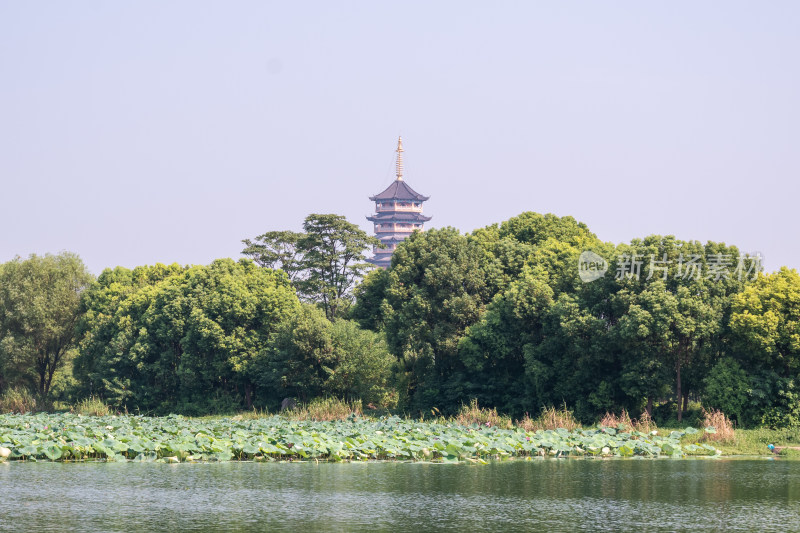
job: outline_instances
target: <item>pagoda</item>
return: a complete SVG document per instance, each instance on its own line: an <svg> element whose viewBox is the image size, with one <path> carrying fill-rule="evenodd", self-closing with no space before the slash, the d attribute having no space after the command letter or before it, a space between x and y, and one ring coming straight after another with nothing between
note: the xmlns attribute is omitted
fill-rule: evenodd
<svg viewBox="0 0 800 533"><path fill-rule="evenodd" d="M403 153L402 138L398 138L396 169L396 180L382 192L369 198L375 202L376 213L366 219L374 223L375 236L380 240L383 247L375 246L374 256L368 261L384 269L390 265L392 255L398 244L410 236L413 231L424 231L423 225L432 218L424 216L422 204L430 198L413 190L403 179Z"/></svg>

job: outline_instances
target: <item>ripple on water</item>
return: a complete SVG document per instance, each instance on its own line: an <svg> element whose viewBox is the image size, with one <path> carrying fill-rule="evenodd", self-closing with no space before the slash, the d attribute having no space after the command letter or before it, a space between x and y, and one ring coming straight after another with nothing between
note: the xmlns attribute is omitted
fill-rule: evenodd
<svg viewBox="0 0 800 533"><path fill-rule="evenodd" d="M295 464L225 463L211 464L17 463L0 468L4 502L0 510L0 530L162 531L169 530L216 531L222 530L417 531L432 529L459 529L469 531L487 531L503 529L560 531L573 530L612 531L626 530L669 531L688 529L743 531L800 531L800 462L752 460L719 461L544 461L496 463L485 466L377 463L359 464Z"/></svg>

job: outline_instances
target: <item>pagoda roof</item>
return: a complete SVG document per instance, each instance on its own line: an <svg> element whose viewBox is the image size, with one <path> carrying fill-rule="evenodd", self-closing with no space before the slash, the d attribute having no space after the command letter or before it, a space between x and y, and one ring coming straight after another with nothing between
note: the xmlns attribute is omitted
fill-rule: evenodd
<svg viewBox="0 0 800 533"><path fill-rule="evenodd" d="M375 265L382 268L388 268L391 264L391 255L386 257L376 257L370 258L366 260L367 262Z"/></svg>
<svg viewBox="0 0 800 533"><path fill-rule="evenodd" d="M365 218L370 221L374 222L393 221L393 220L402 221L425 222L431 220L432 217L422 215L421 213L415 212L382 212Z"/></svg>
<svg viewBox="0 0 800 533"><path fill-rule="evenodd" d="M399 176L389 187L379 194L370 197L370 201L385 200L410 200L423 202L429 199L431 197L421 195L415 191Z"/></svg>

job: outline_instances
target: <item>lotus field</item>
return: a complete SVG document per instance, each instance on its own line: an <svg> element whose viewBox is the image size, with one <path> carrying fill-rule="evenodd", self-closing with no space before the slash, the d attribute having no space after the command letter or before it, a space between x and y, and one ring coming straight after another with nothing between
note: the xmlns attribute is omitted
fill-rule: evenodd
<svg viewBox="0 0 800 533"><path fill-rule="evenodd" d="M698 455L719 455L719 451L707 444L682 444L681 439L686 435L702 433L692 427L664 435L617 431L613 428L539 430L530 433L520 428L504 429L483 425L462 426L450 423L417 421L395 417L372 419L354 418L331 422L295 421L277 416L245 420L235 418L194 419L179 417L105 416L97 417L68 414L9 415L0 415L0 461L14 460L85 461L93 460L124 461L195 462L242 460L266 461L285 460L351 461L380 460L484 463L490 460L539 457L646 457Z"/></svg>

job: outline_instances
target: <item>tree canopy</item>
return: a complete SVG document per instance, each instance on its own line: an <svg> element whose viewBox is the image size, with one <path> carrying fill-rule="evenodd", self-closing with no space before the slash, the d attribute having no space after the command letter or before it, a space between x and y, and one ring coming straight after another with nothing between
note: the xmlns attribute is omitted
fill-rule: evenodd
<svg viewBox="0 0 800 533"><path fill-rule="evenodd" d="M65 252L57 255L31 256L24 260L18 257L0 266L0 389L11 386L25 386L32 383L43 398L49 395L54 375L65 363L75 345L75 326L80 316L79 309L81 294L91 285L93 278L77 255Z"/></svg>
<svg viewBox="0 0 800 533"><path fill-rule="evenodd" d="M353 289L356 283L368 271L373 268L366 260L365 250L380 242L340 215L330 214L312 214L305 218L302 233L287 231L273 231L260 235L253 240L246 239L242 241L247 247L241 253L252 258L263 267L284 269L302 299L320 304L328 319L345 315L353 300Z"/></svg>

